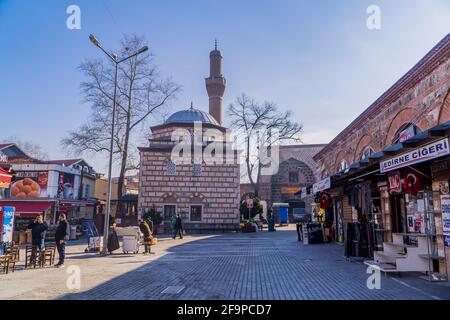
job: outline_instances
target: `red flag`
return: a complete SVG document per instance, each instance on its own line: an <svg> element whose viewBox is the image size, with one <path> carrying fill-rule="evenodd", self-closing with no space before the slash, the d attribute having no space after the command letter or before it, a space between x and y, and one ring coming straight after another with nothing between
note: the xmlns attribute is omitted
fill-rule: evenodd
<svg viewBox="0 0 450 320"><path fill-rule="evenodd" d="M411 194L415 196L417 196L418 193L421 188L421 185L422 175L416 171L409 168L405 168L404 179L404 187L405 193Z"/></svg>
<svg viewBox="0 0 450 320"><path fill-rule="evenodd" d="M323 209L327 209L329 205L330 197L331 196L327 193L322 192L320 196L320 208Z"/></svg>

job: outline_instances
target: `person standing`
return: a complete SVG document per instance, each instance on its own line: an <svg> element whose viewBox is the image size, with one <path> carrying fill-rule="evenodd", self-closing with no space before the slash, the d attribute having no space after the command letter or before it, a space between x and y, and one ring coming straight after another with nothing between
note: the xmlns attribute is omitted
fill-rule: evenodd
<svg viewBox="0 0 450 320"><path fill-rule="evenodd" d="M145 250L144 254L153 254L151 251L151 250L152 230L146 221L141 219L139 225L140 230L142 233L144 237L144 242Z"/></svg>
<svg viewBox="0 0 450 320"><path fill-rule="evenodd" d="M66 241L69 240L70 234L70 226L66 219L66 215L62 212L59 216L58 225L55 234L55 240L57 249L59 256L59 262L54 266L60 268L64 267L65 255L65 249Z"/></svg>
<svg viewBox="0 0 450 320"><path fill-rule="evenodd" d="M32 243L31 264L35 264L36 262L36 258L37 250L41 251L45 250L45 238L48 227L47 223L43 220L43 216L42 215L38 215L33 223L29 224L27 228L31 230L32 238Z"/></svg>
<svg viewBox="0 0 450 320"><path fill-rule="evenodd" d="M183 238L182 233L183 228L182 225L182 220L179 214L178 213L176 218L175 225L175 232L173 238L174 239L176 239L176 236L179 234L181 240Z"/></svg>

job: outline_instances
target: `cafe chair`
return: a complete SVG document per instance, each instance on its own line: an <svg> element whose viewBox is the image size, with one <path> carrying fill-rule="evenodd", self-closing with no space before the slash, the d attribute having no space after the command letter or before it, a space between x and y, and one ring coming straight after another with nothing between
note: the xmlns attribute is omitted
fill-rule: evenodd
<svg viewBox="0 0 450 320"><path fill-rule="evenodd" d="M8 274L9 272L11 256L9 255L3 255L1 256L0 257L0 270L3 270L3 273Z"/></svg>

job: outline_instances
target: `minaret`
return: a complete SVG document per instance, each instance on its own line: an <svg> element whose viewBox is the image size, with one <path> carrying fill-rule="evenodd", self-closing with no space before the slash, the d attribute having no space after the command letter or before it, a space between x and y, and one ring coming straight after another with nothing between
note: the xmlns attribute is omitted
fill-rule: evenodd
<svg viewBox="0 0 450 320"><path fill-rule="evenodd" d="M217 48L217 39L215 42L215 49L210 52L210 77L205 79L206 81L206 87L209 98L209 112L217 121L221 126L222 122L222 99L225 89L226 85L226 81L222 74L222 56L221 52Z"/></svg>

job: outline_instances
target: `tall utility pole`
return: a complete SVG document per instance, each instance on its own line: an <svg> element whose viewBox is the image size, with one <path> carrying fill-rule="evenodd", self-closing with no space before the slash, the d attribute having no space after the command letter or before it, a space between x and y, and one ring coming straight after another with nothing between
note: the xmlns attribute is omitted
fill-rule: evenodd
<svg viewBox="0 0 450 320"><path fill-rule="evenodd" d="M118 79L118 65L123 62L144 52L148 50L147 46L142 47L135 53L125 58L119 59L117 55L113 53L109 53L101 46L99 41L91 34L89 38L92 43L99 48L112 60L115 65L115 69L113 103L111 135L108 172L107 198L106 209L104 223L104 234L103 247L102 254L107 255L107 247L109 232L109 219L111 211L111 203L112 181L112 164L114 141L116 106L117 83Z"/></svg>

